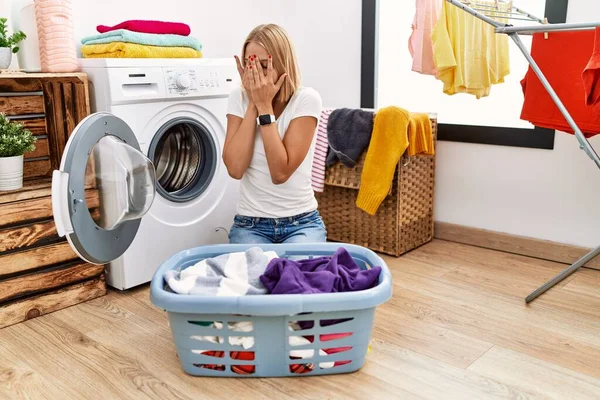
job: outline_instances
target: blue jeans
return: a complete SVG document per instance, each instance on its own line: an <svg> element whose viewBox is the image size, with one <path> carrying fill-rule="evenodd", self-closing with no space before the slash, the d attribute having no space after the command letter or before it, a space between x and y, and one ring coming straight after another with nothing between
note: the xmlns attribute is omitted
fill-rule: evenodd
<svg viewBox="0 0 600 400"><path fill-rule="evenodd" d="M322 219L318 211L312 211L307 213L291 217L279 218L264 218L243 216L239 215L235 216L233 225L229 234L229 239L231 244L258 244L281 243L305 243L326 242L326 230Z"/></svg>

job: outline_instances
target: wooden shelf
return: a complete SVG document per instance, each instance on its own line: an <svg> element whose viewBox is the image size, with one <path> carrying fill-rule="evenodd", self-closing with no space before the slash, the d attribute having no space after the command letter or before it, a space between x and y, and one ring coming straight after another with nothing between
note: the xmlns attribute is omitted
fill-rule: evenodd
<svg viewBox="0 0 600 400"><path fill-rule="evenodd" d="M63 151L69 136L79 122L90 114L89 95L89 87L86 73L77 73L61 74L37 73L22 73L0 74L0 111L6 114L9 119L19 120L38 140L36 144L36 151L25 156L24 173L24 178L50 177L53 170L59 167Z"/></svg>
<svg viewBox="0 0 600 400"><path fill-rule="evenodd" d="M51 172L59 167L65 145L75 126L90 113L87 76L83 73L61 74L12 73L0 75L0 110L23 123L38 139L35 158L26 157L24 167L24 186L16 191L0 192L0 328L5 327L106 294L104 267L84 263L73 251L64 237L59 237L53 220L51 194ZM95 190L89 188L86 192L87 204L93 214L97 214L98 195Z"/></svg>
<svg viewBox="0 0 600 400"><path fill-rule="evenodd" d="M66 73L37 73L15 72L4 72L0 74L0 79L4 79L25 78L37 79L74 78L78 78L87 79L87 74L82 72Z"/></svg>
<svg viewBox="0 0 600 400"><path fill-rule="evenodd" d="M22 189L10 191L0 191L0 205L21 200L33 199L42 197L51 196L51 178L47 178L37 178L26 180L24 180Z"/></svg>

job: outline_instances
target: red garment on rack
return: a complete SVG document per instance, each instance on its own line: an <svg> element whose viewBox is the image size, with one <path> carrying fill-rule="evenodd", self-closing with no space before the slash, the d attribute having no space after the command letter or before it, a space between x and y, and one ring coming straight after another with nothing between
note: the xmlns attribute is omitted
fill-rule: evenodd
<svg viewBox="0 0 600 400"><path fill-rule="evenodd" d="M595 35L594 30L580 31L550 32L546 40L542 32L533 35L531 54L562 102L586 137L590 137L600 133L600 119L591 106L586 105L586 97L582 75L593 51ZM524 95L524 102L521 114L521 119L531 122L534 126L559 130L570 134L574 133L530 66L525 76L521 83Z"/></svg>
<svg viewBox="0 0 600 400"><path fill-rule="evenodd" d="M586 97L586 105L594 107L593 108L600 118L600 27L596 27L595 32L594 47L592 55L582 74L582 78Z"/></svg>

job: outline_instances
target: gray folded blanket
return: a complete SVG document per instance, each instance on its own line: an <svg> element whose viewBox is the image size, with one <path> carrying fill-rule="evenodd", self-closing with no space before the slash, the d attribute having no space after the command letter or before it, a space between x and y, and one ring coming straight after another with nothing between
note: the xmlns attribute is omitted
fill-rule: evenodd
<svg viewBox="0 0 600 400"><path fill-rule="evenodd" d="M243 252L237 252L225 254L203 260L196 264L181 271L171 270L165 272L164 279L172 291L179 294L222 296L233 296L267 294L266 290L259 278L264 273L267 266L271 260L279 256L274 252L264 252L258 247L253 247Z"/></svg>
<svg viewBox="0 0 600 400"><path fill-rule="evenodd" d="M368 147L372 135L374 112L357 109L342 108L333 110L329 117L327 127L327 134L329 145L329 151L326 160L326 167L332 166L339 160L346 166L350 168L354 167L364 150Z"/></svg>

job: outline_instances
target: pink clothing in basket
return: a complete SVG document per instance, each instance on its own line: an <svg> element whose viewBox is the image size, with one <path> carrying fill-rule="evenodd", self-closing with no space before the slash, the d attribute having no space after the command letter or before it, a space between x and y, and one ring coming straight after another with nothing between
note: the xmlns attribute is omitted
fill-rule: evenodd
<svg viewBox="0 0 600 400"><path fill-rule="evenodd" d="M324 188L325 172L325 165L328 149L327 124L329 116L333 110L331 109L324 109L321 113L316 132L316 143L314 151L314 155L312 169L312 187L314 192L323 192Z"/></svg>
<svg viewBox="0 0 600 400"><path fill-rule="evenodd" d="M437 22L440 12L443 0L416 0L416 10L412 26L412 33L409 39L409 50L412 57L413 57L412 70L424 74L437 76L434 59L431 35L433 28Z"/></svg>

